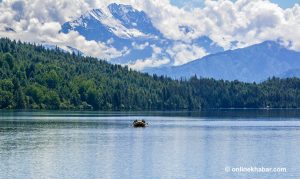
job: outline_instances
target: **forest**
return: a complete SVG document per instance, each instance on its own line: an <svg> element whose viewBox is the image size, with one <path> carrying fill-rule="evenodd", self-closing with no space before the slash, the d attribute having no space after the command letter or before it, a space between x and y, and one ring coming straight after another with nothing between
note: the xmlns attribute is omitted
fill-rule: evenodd
<svg viewBox="0 0 300 179"><path fill-rule="evenodd" d="M203 78L195 76L188 79L180 79L176 80L164 76L150 75L135 71L125 66L111 64L104 60L100 60L96 58L82 56L78 54L65 52L59 48L50 50L40 45L25 43L19 41L15 41L5 38L0 38L0 109L50 109L55 110L59 109L70 110L199 110L207 108L296 108L300 107L300 79L296 78L279 79L274 77L260 83L247 83L236 81L228 81Z"/></svg>

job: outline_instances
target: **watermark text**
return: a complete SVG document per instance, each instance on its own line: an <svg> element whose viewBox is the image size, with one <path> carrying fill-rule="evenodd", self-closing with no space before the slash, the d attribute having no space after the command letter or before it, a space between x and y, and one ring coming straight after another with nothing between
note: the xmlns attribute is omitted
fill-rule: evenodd
<svg viewBox="0 0 300 179"><path fill-rule="evenodd" d="M224 170L228 173L232 172L233 173L286 173L287 171L287 169L283 167L274 167L276 168L268 167L258 167L254 166L246 167L239 166L241 167L232 167L226 166Z"/></svg>

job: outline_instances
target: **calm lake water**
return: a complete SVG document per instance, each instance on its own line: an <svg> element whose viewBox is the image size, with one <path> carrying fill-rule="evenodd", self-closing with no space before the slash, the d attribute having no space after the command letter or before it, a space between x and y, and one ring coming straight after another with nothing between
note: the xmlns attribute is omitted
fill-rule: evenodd
<svg viewBox="0 0 300 179"><path fill-rule="evenodd" d="M131 113L113 112L34 112L0 111L0 179L46 179L65 178L69 179L118 178L122 179L131 178L136 179L151 178L164 179L185 178L189 179L226 178L300 178L300 110L214 110L201 112L137 112ZM286 172L235 172L239 167L286 168ZM147 120L150 125L148 128L131 128L132 120L140 118Z"/></svg>

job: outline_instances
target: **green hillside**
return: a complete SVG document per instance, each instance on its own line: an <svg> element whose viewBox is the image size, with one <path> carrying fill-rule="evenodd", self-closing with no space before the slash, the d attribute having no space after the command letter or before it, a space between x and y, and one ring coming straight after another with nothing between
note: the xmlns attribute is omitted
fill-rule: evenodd
<svg viewBox="0 0 300 179"><path fill-rule="evenodd" d="M235 81L231 82L222 80L204 79L193 77L188 80L173 80L169 78L160 76L143 74L118 65L112 65L105 61L89 57L84 57L74 54L64 53L60 49L48 50L41 46L13 41L2 38L0 41L0 109L82 109L105 110L198 110L202 108L229 108L233 107L238 108L256 108L270 106L270 107L291 108L300 107L300 80L296 78L286 79L273 78L259 84L251 83L246 83Z"/></svg>

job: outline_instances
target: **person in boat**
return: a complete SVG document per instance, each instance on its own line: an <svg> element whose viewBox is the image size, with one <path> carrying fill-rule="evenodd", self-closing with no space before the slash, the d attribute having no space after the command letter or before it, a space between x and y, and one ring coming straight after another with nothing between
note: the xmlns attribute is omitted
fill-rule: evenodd
<svg viewBox="0 0 300 179"><path fill-rule="evenodd" d="M135 127L146 127L146 125L148 125L145 120L134 120L133 125Z"/></svg>

